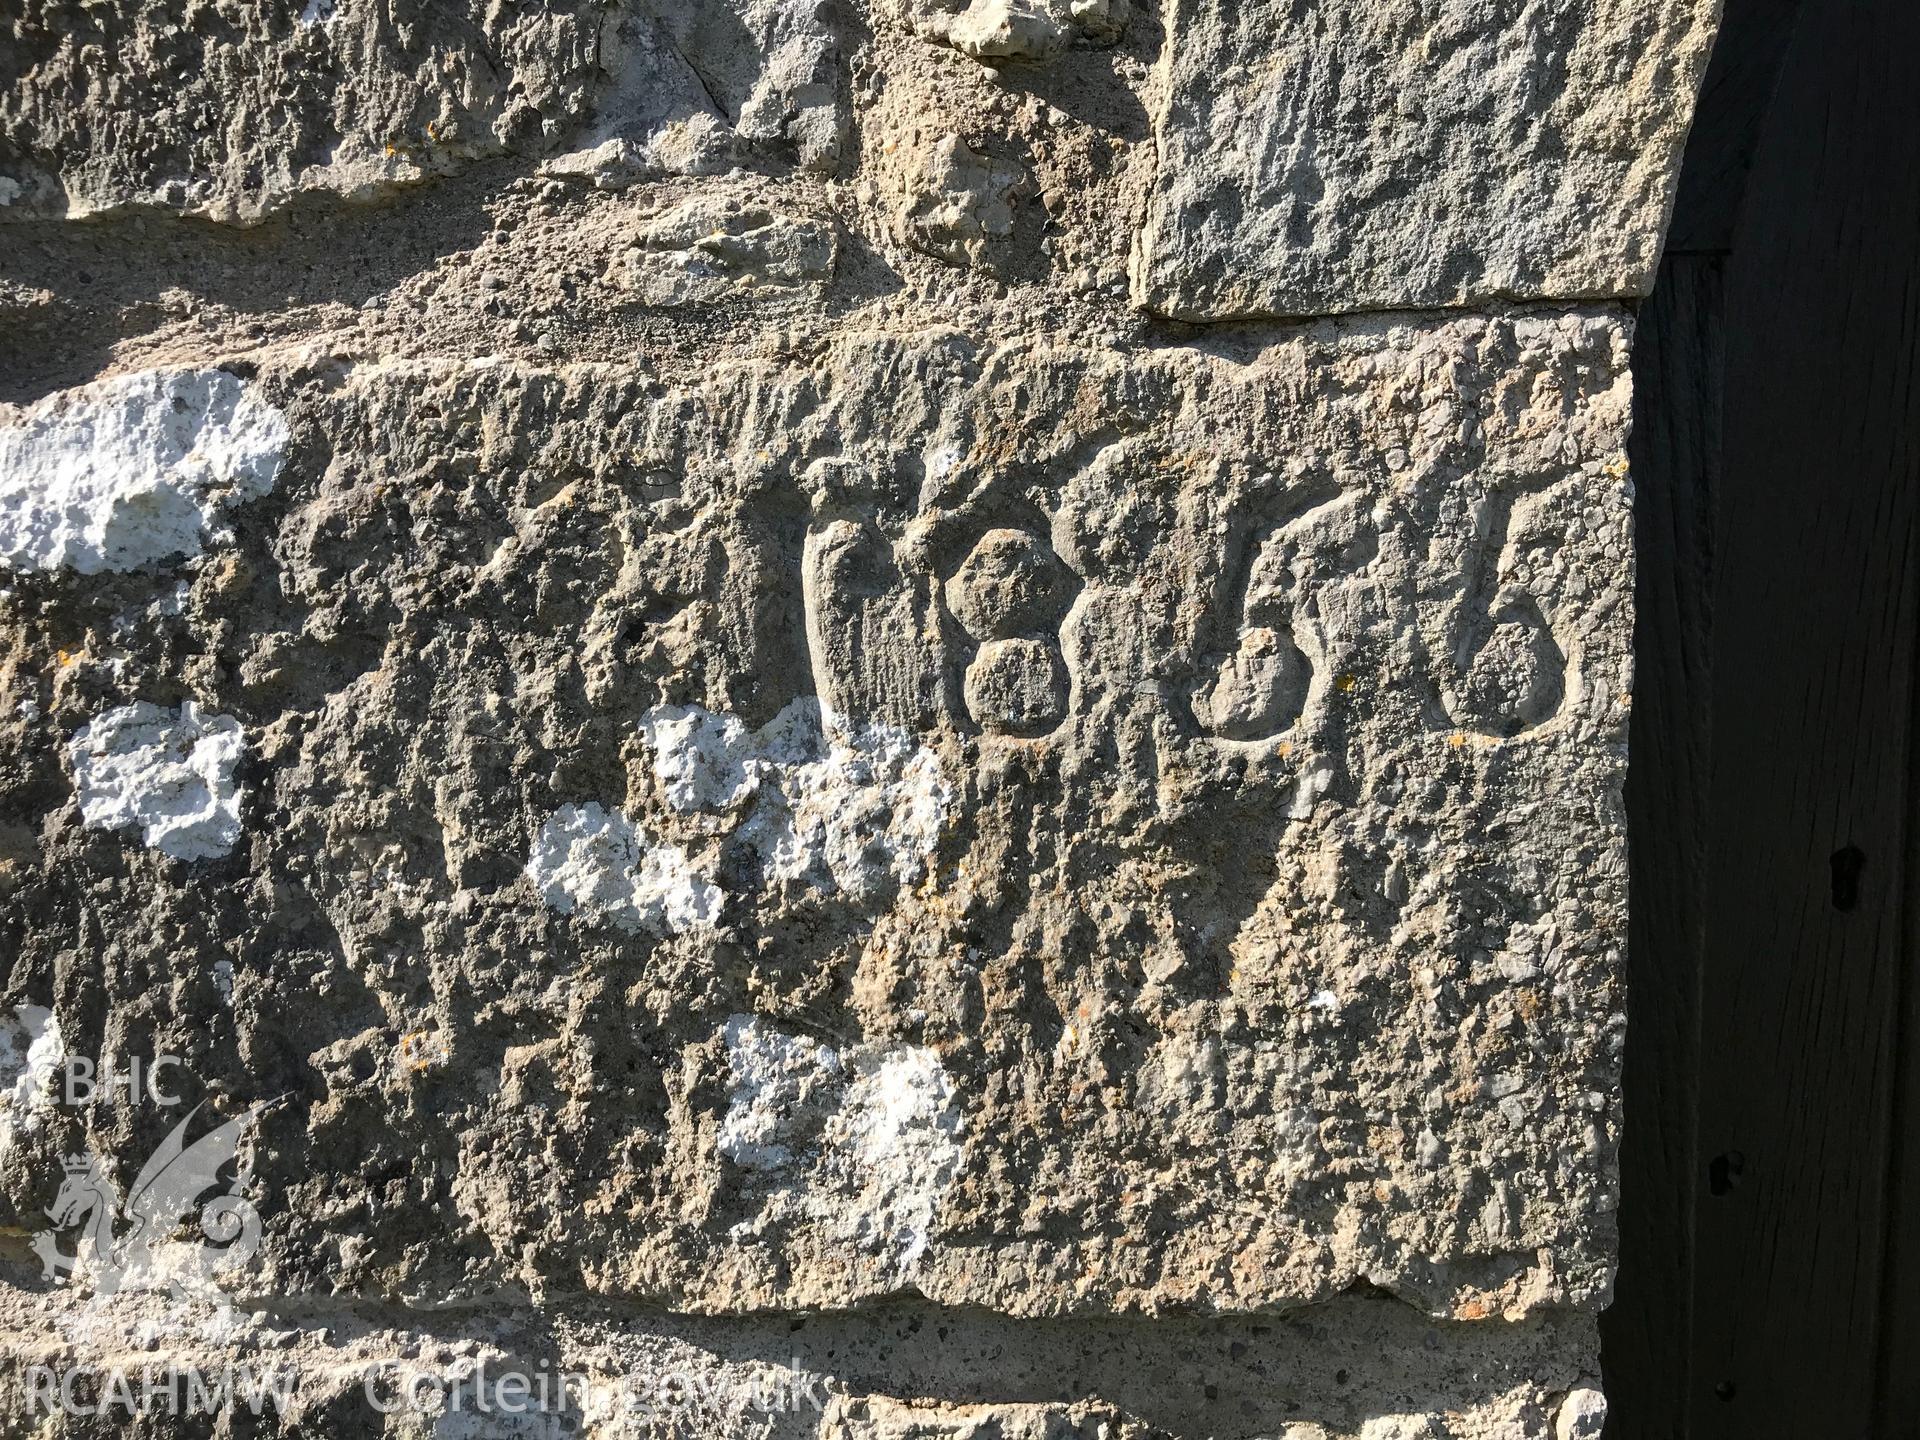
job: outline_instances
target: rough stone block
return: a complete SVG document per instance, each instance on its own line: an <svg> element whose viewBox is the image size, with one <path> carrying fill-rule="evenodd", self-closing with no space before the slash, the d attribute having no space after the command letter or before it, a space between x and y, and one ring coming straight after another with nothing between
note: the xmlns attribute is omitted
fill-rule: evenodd
<svg viewBox="0 0 1920 1440"><path fill-rule="evenodd" d="M1134 264L1135 299L1157 312L1184 319L1303 315L1545 297L1641 296L1651 288L1685 134L1719 10L1717 0L1544 0L1341 0L1305 6L1282 0L1172 0L1154 130L1160 161Z"/></svg>
<svg viewBox="0 0 1920 1440"><path fill-rule="evenodd" d="M37 1374L291 1366L300 1392L260 1433L1116 1440L1262 1434L1301 1440L1593 1436L1604 1422L1594 1324L1614 1255L1631 571L1627 352L1706 43L1708 0L1334 0L1314 6L1089 0L274 1L25 0L0 20L0 1057L0 1427L95 1435L111 1422L33 1408ZM470 1411L476 1385L511 1370L591 1382L524 1425ZM368 1406L419 1376L441 1386L425 1409ZM126 1067L162 1058L175 1108L141 1090Z"/></svg>
<svg viewBox="0 0 1920 1440"><path fill-rule="evenodd" d="M422 1295L597 1291L714 1312L848 1305L904 1293L1024 1315L1301 1304L1369 1282L1441 1316L1513 1315L1601 1298L1610 1262L1628 634L1625 318L1605 310L1311 326L1240 347L1137 351L850 332L811 365L744 358L667 385L636 369L267 361L245 388L292 430L273 497L227 512L232 538L101 589L39 579L52 622L15 631L16 664L48 665L55 632L116 668L60 680L42 717L5 722L60 802L47 815L23 960L264 1101L256 1174L273 1191L263 1260L279 1290ZM249 777L233 859L168 860L127 831L91 830L79 730L109 693L164 705L217 634L228 661L201 681L244 730ZM222 956L236 963L214 1028L196 1019ZM402 1064L401 1033L431 1036L431 1064ZM91 1054L111 1038L62 1018L67 1043ZM252 898L206 911L209 884Z"/></svg>
<svg viewBox="0 0 1920 1440"><path fill-rule="evenodd" d="M553 156L556 170L620 184L639 177L720 171L744 163L835 168L846 122L838 35L821 9L750 0L661 0L624 7L605 0L540 0L534 4L428 3L424 0L224 0L185 8L132 1L29 0L0 19L0 219L51 213L77 217L132 208L158 208L224 221L255 222L311 192L361 200L498 155Z"/></svg>

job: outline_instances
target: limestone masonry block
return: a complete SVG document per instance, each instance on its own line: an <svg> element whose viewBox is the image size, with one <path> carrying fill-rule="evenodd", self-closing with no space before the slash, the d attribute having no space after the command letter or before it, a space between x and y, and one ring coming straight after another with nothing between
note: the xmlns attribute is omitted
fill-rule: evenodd
<svg viewBox="0 0 1920 1440"><path fill-rule="evenodd" d="M1249 0L552 0L514 5L386 0L26 1L0 20L0 1228L0 1427L77 1438L119 1422L61 1406L60 1376L241 1366L298 1377L259 1433L1129 1440L1586 1437L1604 1424L1596 1331L1616 1256L1633 565L1630 352L1714 18L1706 0ZM472 1408L489 1383L576 1378L523 1425ZM167 1438L219 1427L179 1416L142 1425Z"/></svg>
<svg viewBox="0 0 1920 1440"><path fill-rule="evenodd" d="M1152 311L1184 319L1299 315L1556 296L1643 295L1651 288L1687 125L1719 9L1718 0L1544 0L1346 0L1305 6L1286 0L1169 0L1155 128L1160 161L1135 260L1135 296Z"/></svg>

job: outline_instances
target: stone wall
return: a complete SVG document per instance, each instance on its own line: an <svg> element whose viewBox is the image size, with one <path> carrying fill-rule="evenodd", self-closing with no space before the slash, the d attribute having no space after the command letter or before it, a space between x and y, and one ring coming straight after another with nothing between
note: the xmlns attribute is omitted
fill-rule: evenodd
<svg viewBox="0 0 1920 1440"><path fill-rule="evenodd" d="M540 0L518 5L404 0L21 1L0 23L0 1000L0 1413L55 1434L119 1433L117 1375L151 1413L222 1367L292 1377L262 1426L302 1434L1358 1438L1596 1436L1603 1416L1595 1331L1614 1256L1632 571L1628 361L1717 7L1711 0ZM516 1409L510 1375L588 1377Z"/></svg>

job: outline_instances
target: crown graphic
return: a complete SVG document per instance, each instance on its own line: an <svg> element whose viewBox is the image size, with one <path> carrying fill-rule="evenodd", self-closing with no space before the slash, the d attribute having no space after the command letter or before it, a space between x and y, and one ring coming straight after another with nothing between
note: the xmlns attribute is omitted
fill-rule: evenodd
<svg viewBox="0 0 1920 1440"><path fill-rule="evenodd" d="M90 1156L85 1154L69 1154L62 1157L62 1168L67 1175L86 1175L92 1167L92 1160Z"/></svg>

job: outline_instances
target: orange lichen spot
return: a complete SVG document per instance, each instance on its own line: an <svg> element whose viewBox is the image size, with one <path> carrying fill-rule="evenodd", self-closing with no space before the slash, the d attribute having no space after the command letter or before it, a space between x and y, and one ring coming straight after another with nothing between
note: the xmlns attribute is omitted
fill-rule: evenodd
<svg viewBox="0 0 1920 1440"><path fill-rule="evenodd" d="M1450 747L1457 749L1464 748L1467 743L1467 735L1461 731L1449 735L1447 742Z"/></svg>
<svg viewBox="0 0 1920 1440"><path fill-rule="evenodd" d="M445 1049L428 1030L422 1029L409 1032L401 1037L398 1048L401 1061L409 1068L418 1071L424 1071L432 1066L436 1061L445 1059Z"/></svg>
<svg viewBox="0 0 1920 1440"><path fill-rule="evenodd" d="M1336 678L1335 683L1336 688L1342 693L1349 693L1356 688L1357 681L1355 676L1343 673Z"/></svg>

